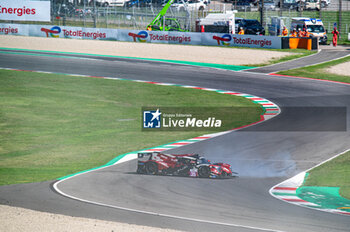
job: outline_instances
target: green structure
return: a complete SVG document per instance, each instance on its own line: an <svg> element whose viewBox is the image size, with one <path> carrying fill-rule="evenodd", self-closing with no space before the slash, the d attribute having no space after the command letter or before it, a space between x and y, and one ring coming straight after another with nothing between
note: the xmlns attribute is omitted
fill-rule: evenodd
<svg viewBox="0 0 350 232"><path fill-rule="evenodd" d="M175 0L169 0L167 3L158 14L147 27L147 30L162 31L178 31L185 32L189 31L187 30L182 29L178 20L174 18L166 18L165 15L170 6L174 3Z"/></svg>

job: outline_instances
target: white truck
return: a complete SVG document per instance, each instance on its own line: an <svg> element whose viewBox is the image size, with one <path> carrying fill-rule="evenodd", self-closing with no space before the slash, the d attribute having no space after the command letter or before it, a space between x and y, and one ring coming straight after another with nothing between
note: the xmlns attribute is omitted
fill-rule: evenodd
<svg viewBox="0 0 350 232"><path fill-rule="evenodd" d="M216 13L212 14L208 14L206 17L199 20L199 25L201 29L199 31L203 32L224 33L234 34L236 33L235 24L235 16L234 11L228 11L225 13L220 13L216 14Z"/></svg>

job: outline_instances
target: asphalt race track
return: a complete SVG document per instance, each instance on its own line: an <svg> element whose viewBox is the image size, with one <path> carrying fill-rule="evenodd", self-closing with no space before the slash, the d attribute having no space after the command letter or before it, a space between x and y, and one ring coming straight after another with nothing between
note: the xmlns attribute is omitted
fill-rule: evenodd
<svg viewBox="0 0 350 232"><path fill-rule="evenodd" d="M247 70L249 72L268 73L279 72L277 71L288 70L294 68L302 67L314 64L325 62L334 59L345 56L350 54L348 48L347 50L339 49L334 48L327 45L323 46L321 46L322 50L319 52L315 54L297 59L294 60L290 62L279 63L272 65L257 68L253 69Z"/></svg>
<svg viewBox="0 0 350 232"><path fill-rule="evenodd" d="M100 203L104 206L74 200L60 195L51 188L54 181L39 183L5 186L0 186L0 203L43 211L69 215L191 231L350 231L350 217L323 212L297 206L280 201L269 195L268 191L272 186L333 156L349 148L350 134L346 129L345 123L349 124L350 86L322 81L273 76L246 72L236 72L205 68L146 61L123 59L76 59L60 57L48 57L19 54L0 54L0 66L7 68L135 79L190 85L242 92L266 98L278 104L283 111L280 115L264 123L208 140L181 147L172 151L174 153L199 153L214 161L223 161L232 164L234 170L240 173L240 178L222 180L140 175L135 174L137 161L132 161L74 177L59 184L59 189L65 193L87 201ZM346 117L327 107L348 107ZM312 107L322 107L323 111Z"/></svg>

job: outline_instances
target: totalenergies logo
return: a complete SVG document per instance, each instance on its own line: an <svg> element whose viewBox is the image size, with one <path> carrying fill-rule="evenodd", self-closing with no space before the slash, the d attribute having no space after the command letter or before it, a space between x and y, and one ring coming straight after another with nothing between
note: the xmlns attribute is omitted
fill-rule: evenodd
<svg viewBox="0 0 350 232"><path fill-rule="evenodd" d="M50 29L45 28L41 28L41 31L45 32L47 37L51 36L50 37L58 38L60 33L61 33L61 28L57 26L55 26Z"/></svg>
<svg viewBox="0 0 350 232"><path fill-rule="evenodd" d="M231 39L232 41L232 36L228 34L226 34L221 37L217 36L213 36L213 39L217 41L218 45L222 45L221 44L225 46L229 46L230 44Z"/></svg>
<svg viewBox="0 0 350 232"><path fill-rule="evenodd" d="M145 31L141 31L137 34L130 32L128 35L132 37L133 37L134 42L137 42L136 39L140 42L146 42L147 36L148 38L148 33Z"/></svg>

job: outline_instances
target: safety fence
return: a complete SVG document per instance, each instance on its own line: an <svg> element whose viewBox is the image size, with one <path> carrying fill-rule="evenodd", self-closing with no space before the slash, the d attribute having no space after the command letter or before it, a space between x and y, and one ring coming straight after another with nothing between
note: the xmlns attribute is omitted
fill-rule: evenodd
<svg viewBox="0 0 350 232"><path fill-rule="evenodd" d="M68 26L40 25L18 24L0 24L0 34L43 37L62 38L79 39L100 40L110 40L131 42L148 43L184 44L191 45L221 46L226 47L232 46L245 47L282 49L282 37L270 36L244 35L236 35L217 33L176 32L174 31L154 31L119 29L97 28L72 27Z"/></svg>
<svg viewBox="0 0 350 232"><path fill-rule="evenodd" d="M285 23L289 27L292 17L298 17L321 18L329 34L332 30L334 25L336 24L341 35L347 35L350 31L350 0L331 0L328 5L321 4L320 9L316 10L286 6L278 7L278 3L274 5L268 4L268 0L264 0L265 4L262 11L258 1L248 6L237 6L240 0L228 1L228 2L212 0L203 10L193 9L192 10L175 7L170 7L166 16L170 18L174 18L178 19L180 26L184 29L192 32L196 31L196 22L210 13L221 13L230 10L237 10L236 17L240 18L255 19L261 21L263 26L267 29L273 16L279 16L286 17ZM147 26L156 16L162 8L162 4L157 3L144 5L137 4L132 7L121 7L101 6L95 1L80 1L76 0L72 1L64 0L59 1L51 0L51 21L47 25L87 27L100 28L114 28L123 29L144 30ZM0 21L2 23L13 23L18 24L23 22L11 21ZM35 22L25 22L23 23L36 24Z"/></svg>

